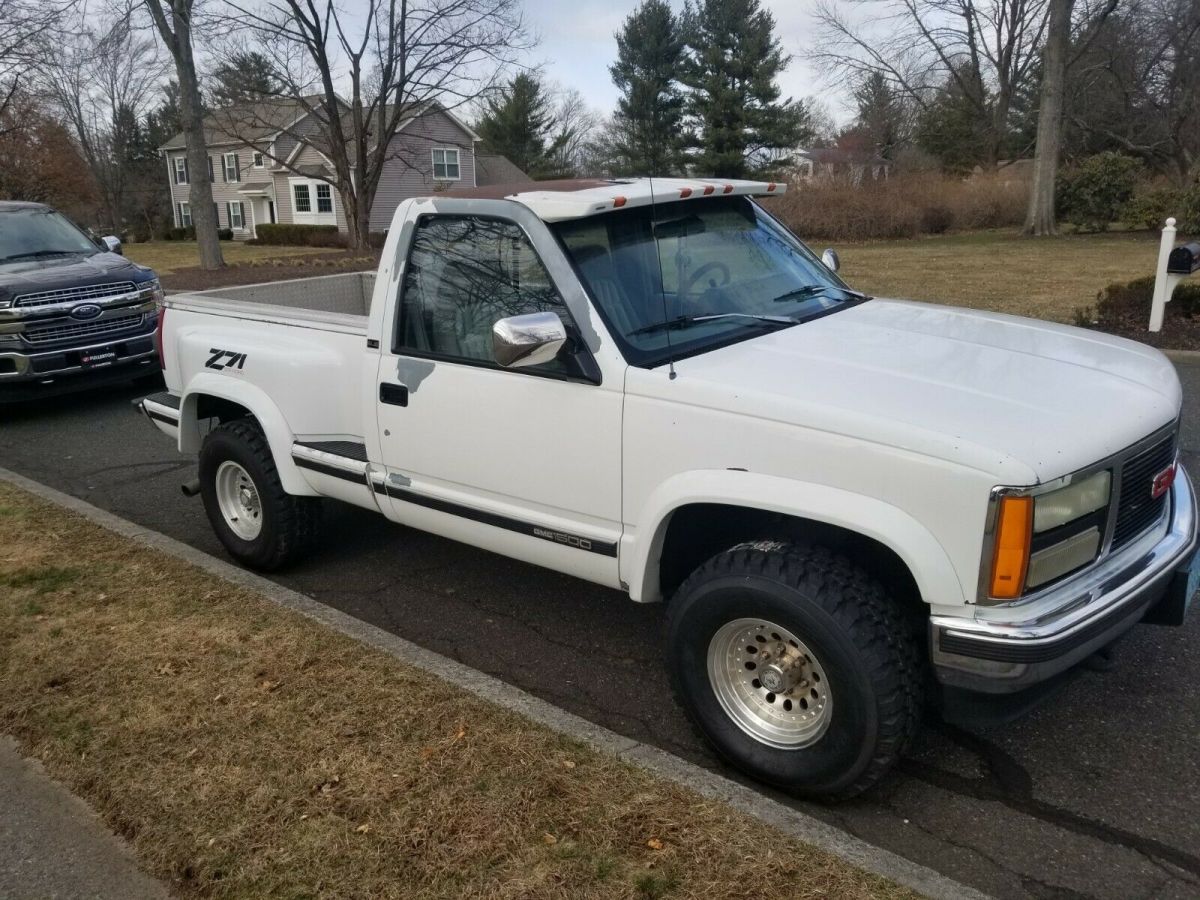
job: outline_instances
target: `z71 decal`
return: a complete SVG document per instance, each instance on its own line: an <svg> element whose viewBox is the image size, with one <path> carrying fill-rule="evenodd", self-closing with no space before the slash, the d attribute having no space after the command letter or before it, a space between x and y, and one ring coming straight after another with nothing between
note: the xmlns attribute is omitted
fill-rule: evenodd
<svg viewBox="0 0 1200 900"><path fill-rule="evenodd" d="M231 368L243 369L247 357L245 353L210 348L211 355L204 366L218 371Z"/></svg>

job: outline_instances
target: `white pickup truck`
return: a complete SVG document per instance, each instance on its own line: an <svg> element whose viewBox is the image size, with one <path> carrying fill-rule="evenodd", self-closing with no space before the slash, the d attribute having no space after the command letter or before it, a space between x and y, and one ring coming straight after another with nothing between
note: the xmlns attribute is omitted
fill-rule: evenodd
<svg viewBox="0 0 1200 900"><path fill-rule="evenodd" d="M157 325L167 391L139 402L146 415L199 462L198 490L219 540L238 561L271 570L313 552L324 497L375 510L389 519L625 591L636 602L668 601L666 655L682 704L723 757L758 778L808 796L848 796L876 782L904 751L930 698L1023 697L1109 645L1140 620L1179 624L1196 586L1197 519L1192 485L1176 459L1182 389L1166 357L1137 343L1049 323L933 305L867 298L839 280L833 253L820 260L751 197L782 193L782 184L640 178L481 189L404 201L396 213L377 271L168 297Z"/></svg>

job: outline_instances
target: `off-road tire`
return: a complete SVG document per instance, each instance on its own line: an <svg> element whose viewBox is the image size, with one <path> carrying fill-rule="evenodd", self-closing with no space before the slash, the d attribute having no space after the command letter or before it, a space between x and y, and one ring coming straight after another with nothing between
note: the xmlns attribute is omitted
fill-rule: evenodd
<svg viewBox="0 0 1200 900"><path fill-rule="evenodd" d="M232 557L248 567L262 571L274 571L290 565L309 552L318 538L322 508L318 498L290 496L284 490L268 443L258 424L249 418L224 422L205 436L199 455L199 478L205 511L218 538ZM235 533L226 522L216 497L215 479L218 468L226 459L236 462L250 475L260 500L262 512L262 529L254 540L245 540Z"/></svg>
<svg viewBox="0 0 1200 900"><path fill-rule="evenodd" d="M687 579L671 600L667 621L668 658L678 698L697 726L724 759L745 773L800 796L841 799L861 793L879 781L899 759L918 729L922 715L925 683L916 629L880 584L852 562L823 547L799 543L758 541L741 544L710 558ZM785 627L812 649L827 674L832 701L829 727L814 743L801 749L780 749L753 738L726 713L717 698L708 673L708 650L714 634L727 623L743 617L759 617Z"/></svg>

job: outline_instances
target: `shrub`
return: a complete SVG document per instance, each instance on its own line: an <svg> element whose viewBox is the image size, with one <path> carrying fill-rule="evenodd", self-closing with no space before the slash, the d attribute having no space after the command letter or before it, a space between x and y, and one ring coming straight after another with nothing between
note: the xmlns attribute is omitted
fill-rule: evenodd
<svg viewBox="0 0 1200 900"><path fill-rule="evenodd" d="M1185 203L1185 194L1183 190L1167 187L1158 187L1139 192L1126 203L1121 214L1122 221L1131 226L1156 230L1161 228L1167 218L1173 216L1179 218L1183 215Z"/></svg>
<svg viewBox="0 0 1200 900"><path fill-rule="evenodd" d="M1095 320L1103 328L1108 329L1124 324L1144 325L1149 321L1155 280L1154 276L1147 276L1125 283L1110 284L1098 296L1095 311ZM1177 286L1166 310L1169 314L1190 319L1200 315L1200 285L1185 282Z"/></svg>
<svg viewBox="0 0 1200 900"><path fill-rule="evenodd" d="M847 180L793 181L784 196L768 201L768 208L798 234L806 238L845 241L914 237L920 234L941 234L953 228L978 229L1019 225L1023 219L1028 185L1023 179L1013 178L1002 172L961 179L930 172L919 172L893 176L885 181L867 181L856 185Z"/></svg>
<svg viewBox="0 0 1200 900"><path fill-rule="evenodd" d="M259 224L257 228L257 243L263 244L297 246L324 247L345 247L345 239L336 226L332 225L264 224Z"/></svg>
<svg viewBox="0 0 1200 900"><path fill-rule="evenodd" d="M185 227L169 227L164 229L160 235L163 240L170 241L195 240L195 229L191 226Z"/></svg>
<svg viewBox="0 0 1200 900"><path fill-rule="evenodd" d="M1081 230L1102 231L1118 220L1134 192L1142 166L1140 161L1114 152L1106 152L1086 158L1063 172L1058 182L1056 203L1060 218Z"/></svg>
<svg viewBox="0 0 1200 900"><path fill-rule="evenodd" d="M224 228L226 229L218 229L218 239L222 241L232 241L234 238L232 229Z"/></svg>

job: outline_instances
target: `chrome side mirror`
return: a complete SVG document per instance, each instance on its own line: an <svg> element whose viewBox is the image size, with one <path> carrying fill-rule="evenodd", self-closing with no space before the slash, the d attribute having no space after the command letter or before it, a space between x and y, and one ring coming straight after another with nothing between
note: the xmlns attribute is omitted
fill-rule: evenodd
<svg viewBox="0 0 1200 900"><path fill-rule="evenodd" d="M109 253L122 254L122 242L115 236L109 235L101 238L102 243Z"/></svg>
<svg viewBox="0 0 1200 900"><path fill-rule="evenodd" d="M822 254L821 259L822 263L830 270L834 272L838 271L840 267L840 260L836 251L831 248L826 248Z"/></svg>
<svg viewBox="0 0 1200 900"><path fill-rule="evenodd" d="M553 360L567 341L566 329L558 315L552 312L540 312L504 318L496 322L493 327L493 351L496 361L502 366L512 368L536 366Z"/></svg>

